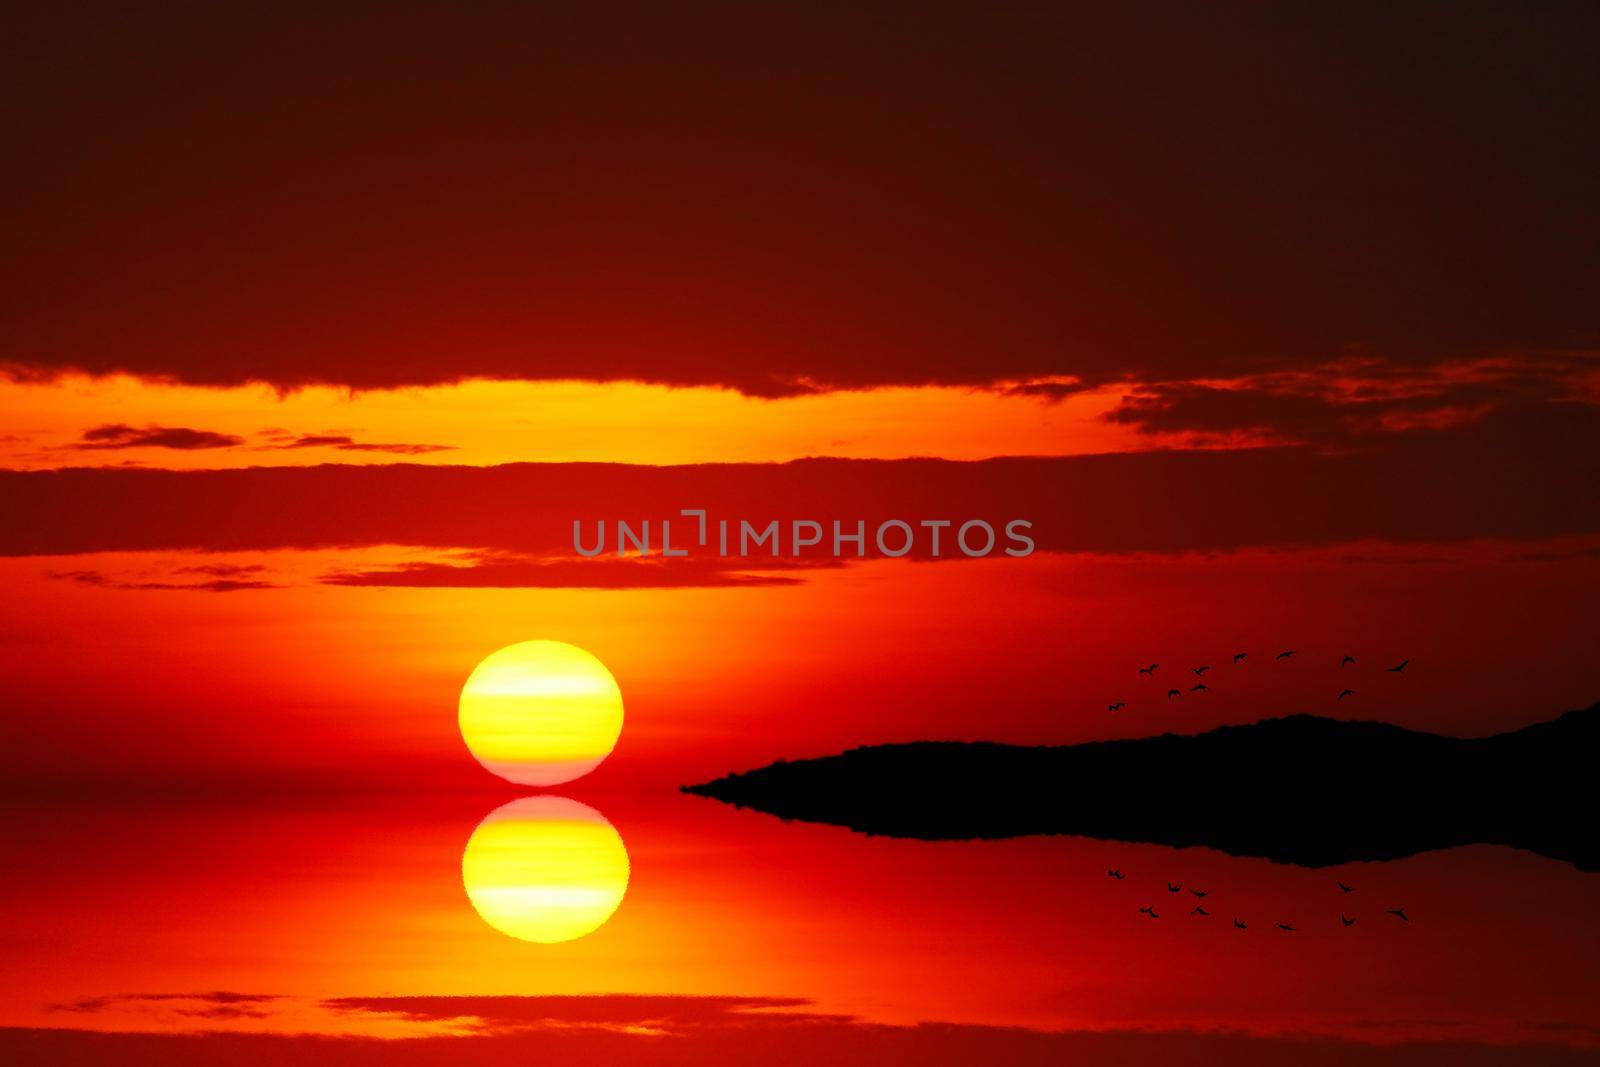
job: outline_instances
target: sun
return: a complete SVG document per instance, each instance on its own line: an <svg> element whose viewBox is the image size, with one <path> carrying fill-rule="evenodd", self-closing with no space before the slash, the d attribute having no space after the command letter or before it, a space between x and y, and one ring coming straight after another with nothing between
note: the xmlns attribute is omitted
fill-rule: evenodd
<svg viewBox="0 0 1600 1067"><path fill-rule="evenodd" d="M473 907L490 926L516 939L541 943L557 943L588 935L607 921L621 903L629 881L629 859L620 835L604 817L586 805L557 796L536 796L513 801L491 812L470 836L462 858L462 881Z"/></svg>
<svg viewBox="0 0 1600 1067"><path fill-rule="evenodd" d="M623 707L619 686L604 664L590 653L569 644L545 639L511 645L494 652L477 665L463 686L459 702L459 729L470 752L487 770L510 781L531 786L549 786L569 782L593 770L613 750L622 729Z"/></svg>

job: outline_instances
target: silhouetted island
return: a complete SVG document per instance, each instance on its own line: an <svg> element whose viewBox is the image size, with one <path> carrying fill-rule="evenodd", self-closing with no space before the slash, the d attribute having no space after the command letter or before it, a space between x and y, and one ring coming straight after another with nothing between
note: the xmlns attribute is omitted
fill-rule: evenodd
<svg viewBox="0 0 1600 1067"><path fill-rule="evenodd" d="M1300 715L1204 732L1041 748L984 742L921 742L856 748L835 756L778 763L682 789L784 818L838 825L869 834L926 839L987 839L1046 834L1208 848L1310 867L1390 859L1464 844L1489 843L1530 850L1589 871L1600 870L1600 848L1589 822L1595 743L1600 736L1600 704L1513 732L1473 739L1442 736L1375 722L1354 722Z"/></svg>

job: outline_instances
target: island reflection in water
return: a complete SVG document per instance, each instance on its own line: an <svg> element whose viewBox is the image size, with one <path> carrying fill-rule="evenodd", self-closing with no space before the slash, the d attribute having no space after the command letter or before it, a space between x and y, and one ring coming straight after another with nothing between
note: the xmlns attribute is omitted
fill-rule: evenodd
<svg viewBox="0 0 1600 1067"><path fill-rule="evenodd" d="M1593 1046L1600 993L1594 875L1526 852L1485 845L1315 870L1207 851L1051 837L951 842L892 840L736 810L707 799L663 791L586 797L608 813L561 797L531 797L498 806L484 819L484 795L340 797L209 804L11 803L0 842L17 862L0 895L11 933L0 950L0 1024L23 1027L386 1033L416 1025L395 1014L354 1013L353 999L391 996L544 998L577 994L777 998L799 1010L894 1026L937 1021L1034 1030L1235 1030L1249 1034L1331 1035L1348 1041L1477 1040ZM119 996L218 991L255 1001L118 1000ZM1204 917L1189 890L1204 890ZM1403 906L1411 923L1386 914Z"/></svg>

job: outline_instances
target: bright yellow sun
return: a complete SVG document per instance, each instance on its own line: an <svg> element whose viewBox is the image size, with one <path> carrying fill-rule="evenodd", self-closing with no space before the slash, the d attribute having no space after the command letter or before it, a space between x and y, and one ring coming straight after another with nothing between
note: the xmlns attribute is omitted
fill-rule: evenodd
<svg viewBox="0 0 1600 1067"><path fill-rule="evenodd" d="M461 690L458 725L471 754L489 771L518 784L548 786L571 781L593 770L612 751L620 735L623 718L621 692L614 678L599 660L584 650L562 642L539 640L514 644L491 654L474 669Z"/></svg>
<svg viewBox="0 0 1600 1067"><path fill-rule="evenodd" d="M491 927L521 940L543 943L568 941L589 934L606 922L621 903L629 880L629 859L620 835L604 817L586 805L557 796L537 796L514 801L491 812L471 835L462 858L463 883L473 907Z"/></svg>

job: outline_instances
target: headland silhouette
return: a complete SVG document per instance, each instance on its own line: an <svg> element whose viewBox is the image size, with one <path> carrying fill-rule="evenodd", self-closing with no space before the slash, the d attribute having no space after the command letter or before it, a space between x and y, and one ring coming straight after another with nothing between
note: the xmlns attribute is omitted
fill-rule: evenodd
<svg viewBox="0 0 1600 1067"><path fill-rule="evenodd" d="M1055 746L929 741L861 747L828 757L788 761L682 788L686 791L793 820L833 824L868 834L931 840L992 839L1031 835L1065 835L1182 847L1197 846L1311 868L1394 858L1478 842L1528 850L1592 871L1600 870L1600 843L1574 813L1583 809L1600 729L1600 704L1514 731L1484 738L1449 737L1381 723L1296 715L1199 733Z"/></svg>

